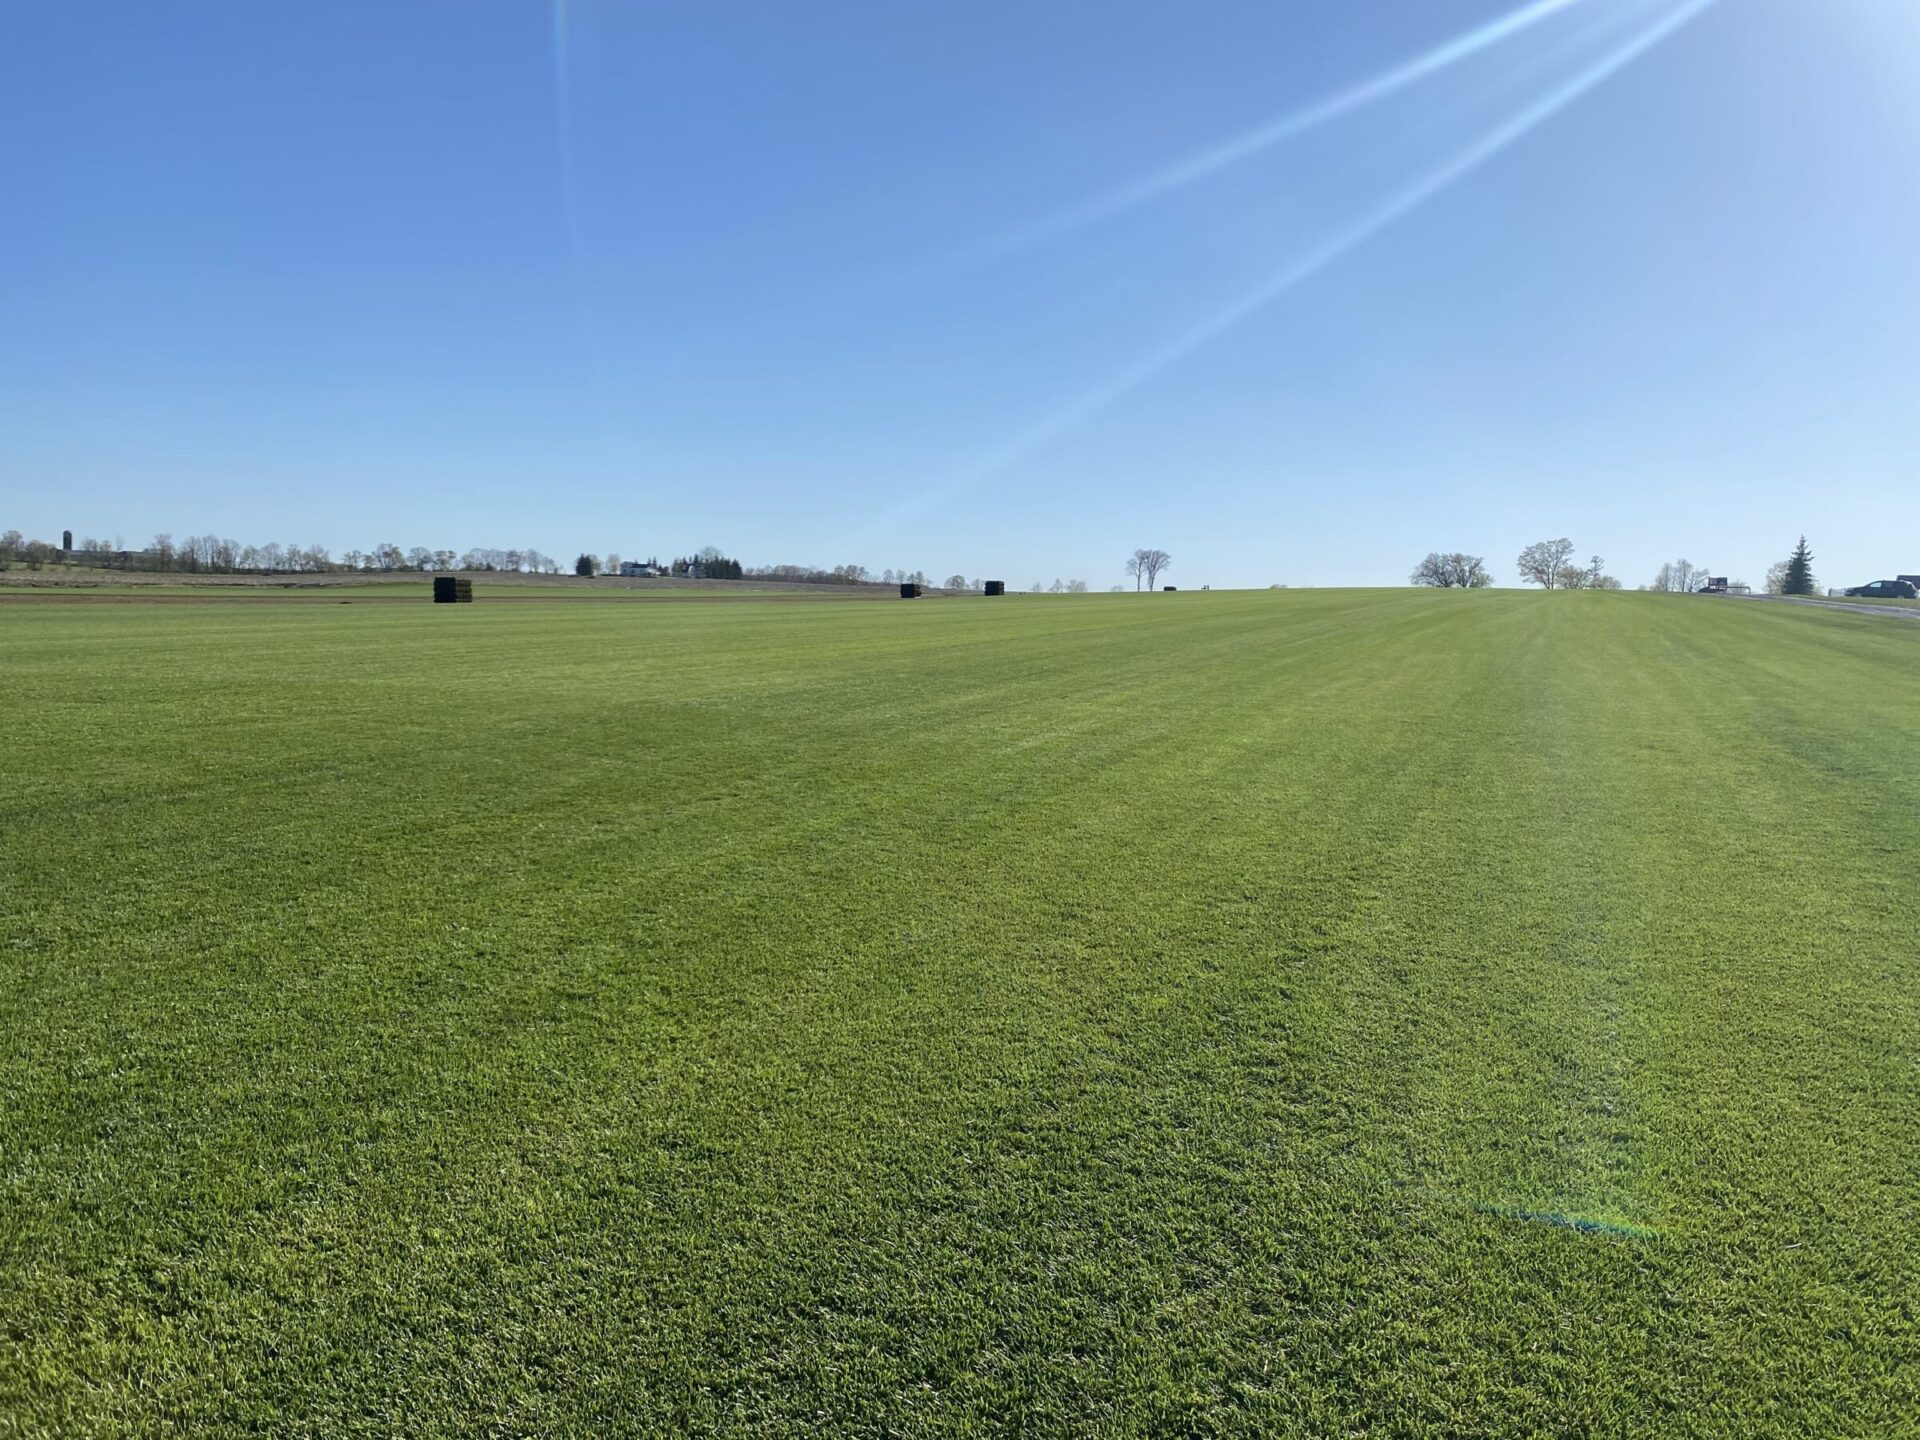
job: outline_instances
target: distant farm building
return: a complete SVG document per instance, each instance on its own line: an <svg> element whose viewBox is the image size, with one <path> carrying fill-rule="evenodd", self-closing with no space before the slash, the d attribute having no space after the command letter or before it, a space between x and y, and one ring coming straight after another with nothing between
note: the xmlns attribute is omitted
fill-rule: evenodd
<svg viewBox="0 0 1920 1440"><path fill-rule="evenodd" d="M648 563L633 561L621 562L618 573L622 578L653 578L662 574L659 569Z"/></svg>

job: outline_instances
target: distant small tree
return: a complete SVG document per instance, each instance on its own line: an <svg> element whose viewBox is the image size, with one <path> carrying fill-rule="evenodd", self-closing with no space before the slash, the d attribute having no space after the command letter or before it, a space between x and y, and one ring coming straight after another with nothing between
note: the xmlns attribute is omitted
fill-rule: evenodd
<svg viewBox="0 0 1920 1440"><path fill-rule="evenodd" d="M576 576L585 577L592 577L599 571L600 565L598 558L590 554L583 553L578 556L574 565L574 572Z"/></svg>
<svg viewBox="0 0 1920 1440"><path fill-rule="evenodd" d="M1432 552L1413 570L1410 580L1413 585L1435 588L1485 588L1492 585L1492 577L1487 571L1482 558L1458 552Z"/></svg>
<svg viewBox="0 0 1920 1440"><path fill-rule="evenodd" d="M1057 577L1050 587L1050 593L1060 594L1064 592L1066 588L1064 582Z"/></svg>
<svg viewBox="0 0 1920 1440"><path fill-rule="evenodd" d="M1136 582L1136 593L1140 590L1144 581L1145 569L1143 561L1144 551L1137 550L1126 562L1124 572L1128 578L1133 578Z"/></svg>
<svg viewBox="0 0 1920 1440"><path fill-rule="evenodd" d="M1709 576L1706 568L1693 565L1690 561L1683 557L1678 560L1664 564L1656 575L1650 588L1655 592L1674 593L1691 593L1703 586Z"/></svg>
<svg viewBox="0 0 1920 1440"><path fill-rule="evenodd" d="M1080 594L1088 592L1090 587L1087 581L1083 579L1068 580L1066 587L1068 593Z"/></svg>
<svg viewBox="0 0 1920 1440"><path fill-rule="evenodd" d="M1596 554L1585 567L1569 563L1563 567L1558 580L1558 589L1595 589L1606 590L1622 588L1618 580L1604 572L1604 560Z"/></svg>
<svg viewBox="0 0 1920 1440"><path fill-rule="evenodd" d="M1766 574L1764 585L1765 593L1776 596L1786 594L1785 586L1789 562L1784 559L1770 565Z"/></svg>
<svg viewBox="0 0 1920 1440"><path fill-rule="evenodd" d="M1570 540L1563 538L1555 540L1535 542L1524 549L1518 557L1517 567L1523 580L1550 590L1562 586L1574 547Z"/></svg>
<svg viewBox="0 0 1920 1440"><path fill-rule="evenodd" d="M1812 568L1813 555L1803 534L1786 563L1782 593L1791 596L1813 595L1817 593L1817 580Z"/></svg>
<svg viewBox="0 0 1920 1440"><path fill-rule="evenodd" d="M966 576L956 573L948 577L943 588L954 590L964 590L969 588Z"/></svg>

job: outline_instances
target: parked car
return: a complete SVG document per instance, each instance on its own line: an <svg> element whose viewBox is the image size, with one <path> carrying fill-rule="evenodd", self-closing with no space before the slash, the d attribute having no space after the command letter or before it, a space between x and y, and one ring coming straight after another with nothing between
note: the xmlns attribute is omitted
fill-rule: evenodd
<svg viewBox="0 0 1920 1440"><path fill-rule="evenodd" d="M1920 597L1920 592L1913 583L1903 580L1879 580L1867 584L1846 589L1844 594L1849 597L1857 597L1912 600Z"/></svg>

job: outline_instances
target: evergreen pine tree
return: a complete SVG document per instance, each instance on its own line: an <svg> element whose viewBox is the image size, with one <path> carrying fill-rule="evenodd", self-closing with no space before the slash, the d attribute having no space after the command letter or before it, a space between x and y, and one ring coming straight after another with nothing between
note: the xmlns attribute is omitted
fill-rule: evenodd
<svg viewBox="0 0 1920 1440"><path fill-rule="evenodd" d="M1816 582L1812 568L1813 555L1803 534L1787 563L1783 593L1789 595L1812 595L1816 593Z"/></svg>

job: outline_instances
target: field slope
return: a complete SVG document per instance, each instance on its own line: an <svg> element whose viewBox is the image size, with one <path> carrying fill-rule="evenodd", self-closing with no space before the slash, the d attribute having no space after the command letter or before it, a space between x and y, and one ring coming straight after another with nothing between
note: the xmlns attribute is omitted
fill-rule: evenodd
<svg viewBox="0 0 1920 1440"><path fill-rule="evenodd" d="M1864 615L1660 595L1308 592L787 605L562 601L490 606L16 606L0 614L0 1434L696 1434L1891 1435L1920 1415L1920 627Z"/></svg>

